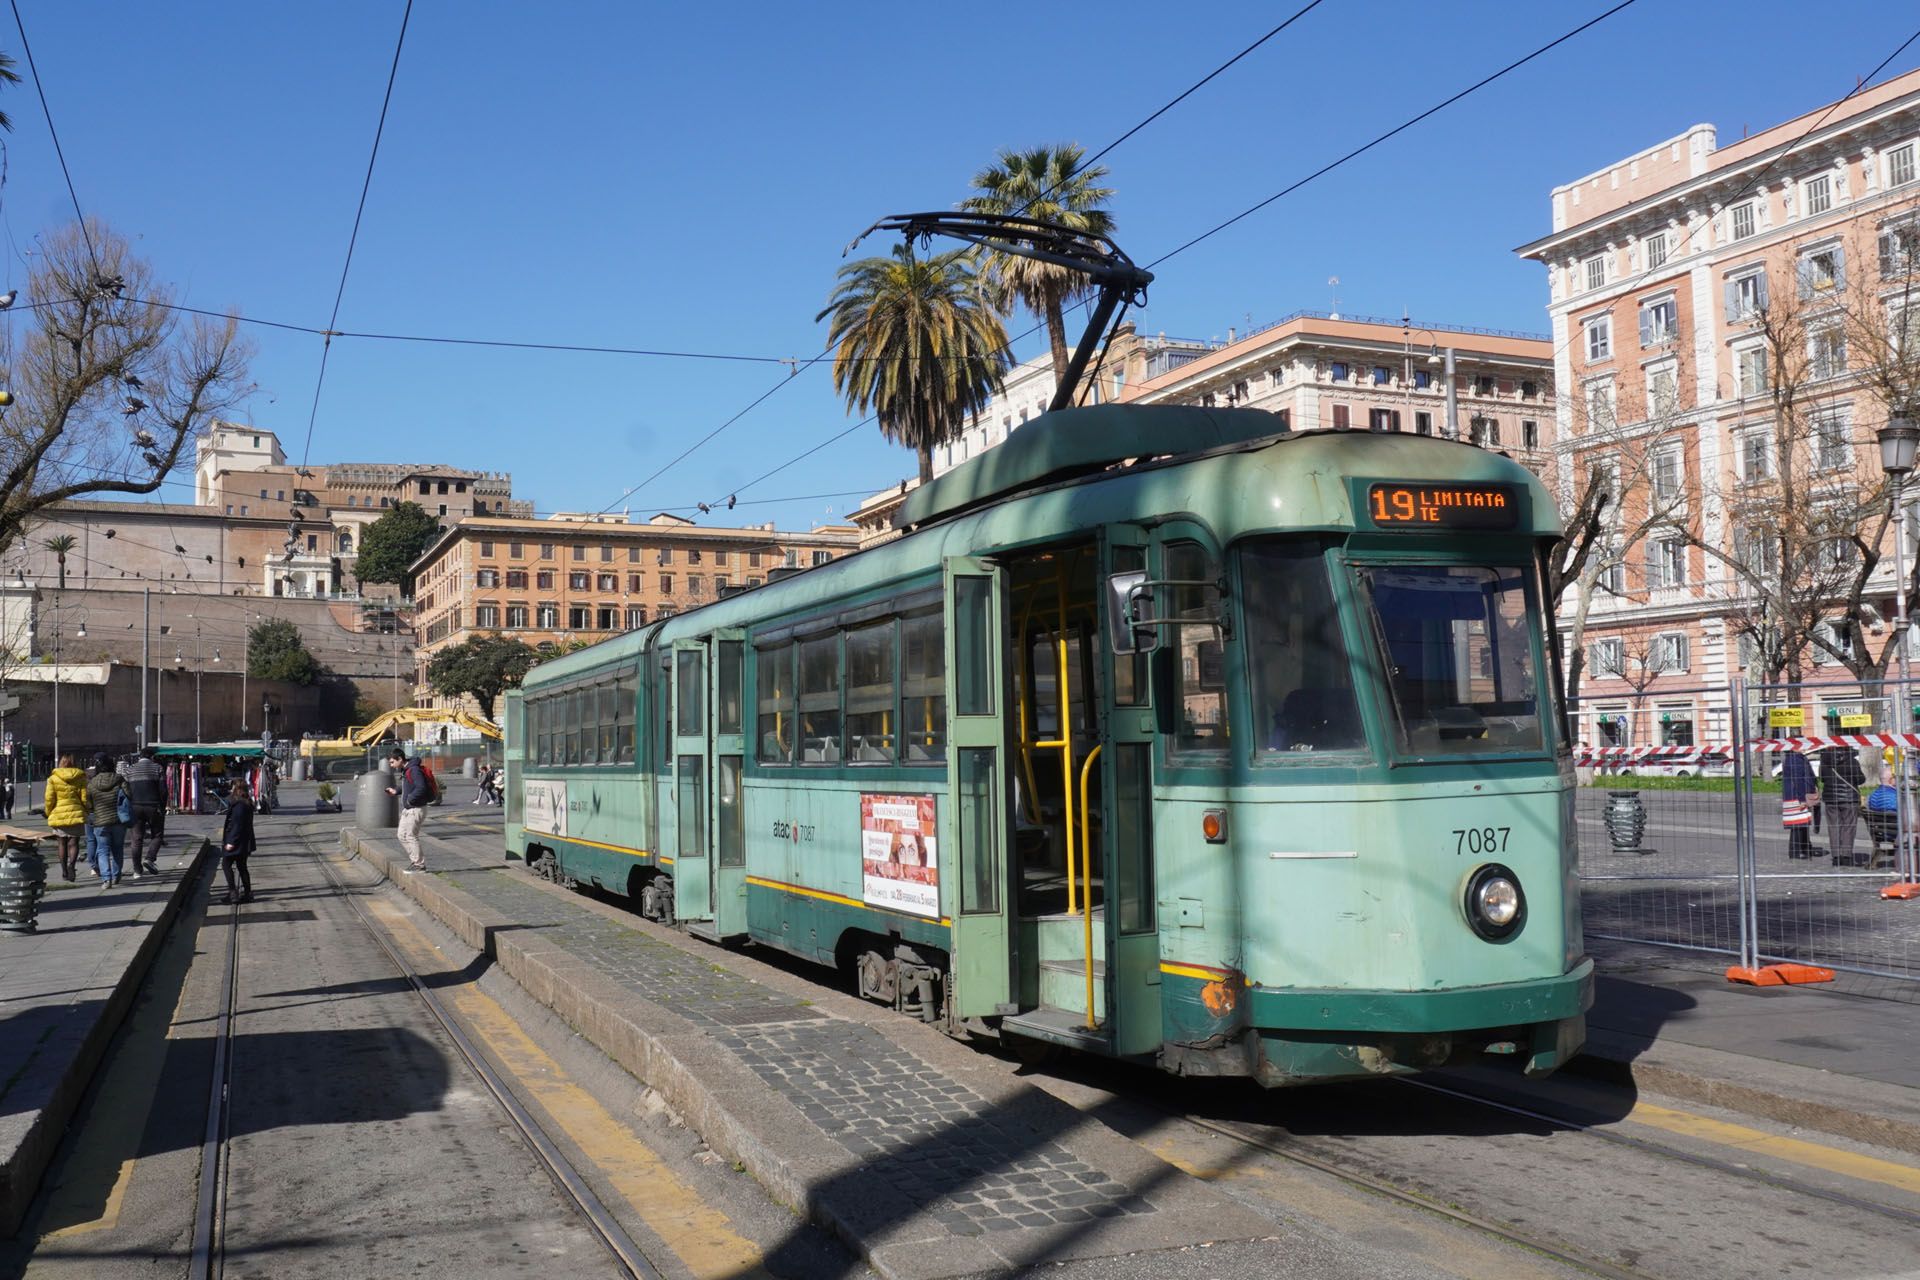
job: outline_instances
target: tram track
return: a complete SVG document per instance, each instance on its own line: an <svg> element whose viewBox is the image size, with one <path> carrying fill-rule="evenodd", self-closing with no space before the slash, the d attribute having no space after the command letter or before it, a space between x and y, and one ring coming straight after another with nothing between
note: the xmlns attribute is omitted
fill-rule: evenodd
<svg viewBox="0 0 1920 1280"><path fill-rule="evenodd" d="M338 874L326 852L302 829L295 829L302 843L314 856L324 878L417 997L463 1061L480 1080L588 1229L632 1280L660 1280L661 1273L603 1203L541 1123L520 1101L439 998L356 900L359 893L376 886L378 880L356 885ZM215 1280L223 1268L223 1213L230 1166L232 1052L238 1008L239 926L243 906L235 903L227 919L219 1007L214 1022L214 1050L189 1267L189 1280Z"/></svg>
<svg viewBox="0 0 1920 1280"><path fill-rule="evenodd" d="M1398 1204L1453 1223L1479 1234L1608 1280L1673 1280L1667 1276L1586 1251L1563 1239L1548 1236L1462 1207L1448 1198L1455 1193L1434 1186L1412 1186L1355 1163L1346 1153L1335 1153L1283 1131L1279 1137L1256 1132L1243 1124L1199 1115L1131 1090L1132 1100L1180 1124ZM1810 1198L1909 1227L1920 1226L1920 1213L1824 1187L1810 1181L1703 1154L1634 1135L1621 1133L1534 1105L1523 1105L1426 1079L1396 1079L1392 1085L1594 1139L1659 1160L1674 1162L1798 1197Z"/></svg>

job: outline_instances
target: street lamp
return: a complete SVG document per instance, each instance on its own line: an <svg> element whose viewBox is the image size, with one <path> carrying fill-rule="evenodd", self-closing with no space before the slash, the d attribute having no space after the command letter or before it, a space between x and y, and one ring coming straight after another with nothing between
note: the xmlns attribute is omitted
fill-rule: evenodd
<svg viewBox="0 0 1920 1280"><path fill-rule="evenodd" d="M1409 314L1403 312L1403 392L1409 417L1408 428L1412 428L1412 384L1411 353L1412 333L1416 331L1426 334L1429 340L1429 349L1424 362L1431 366L1442 364L1437 344L1437 336L1430 330L1423 327L1411 326Z"/></svg>
<svg viewBox="0 0 1920 1280"><path fill-rule="evenodd" d="M1898 660L1898 693L1899 719L1898 731L1905 732L1911 724L1909 638L1904 541L1906 525L1902 516L1901 497L1906 477L1913 472L1920 449L1920 429L1904 411L1890 416L1887 424L1877 432L1882 468L1890 483L1890 521L1894 527L1896 590L1896 617L1894 623ZM1897 833L1905 880L1911 885L1916 878L1915 853L1908 838L1911 827L1904 767L1898 779Z"/></svg>

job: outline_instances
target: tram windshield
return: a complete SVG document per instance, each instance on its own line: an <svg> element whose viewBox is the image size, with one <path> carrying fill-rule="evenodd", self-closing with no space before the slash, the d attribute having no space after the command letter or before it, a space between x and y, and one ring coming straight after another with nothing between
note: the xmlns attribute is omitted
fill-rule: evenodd
<svg viewBox="0 0 1920 1280"><path fill-rule="evenodd" d="M1520 565L1360 566L1356 572L1388 678L1389 701L1402 754L1430 757L1526 752L1544 749L1532 632L1538 609L1534 571Z"/></svg>
<svg viewBox="0 0 1920 1280"><path fill-rule="evenodd" d="M1352 682L1351 666L1334 602L1322 543L1316 539L1289 539L1256 543L1241 550L1241 577L1245 591L1246 646L1251 665L1251 686L1260 748L1270 759L1285 760L1304 754L1363 750L1366 745Z"/></svg>

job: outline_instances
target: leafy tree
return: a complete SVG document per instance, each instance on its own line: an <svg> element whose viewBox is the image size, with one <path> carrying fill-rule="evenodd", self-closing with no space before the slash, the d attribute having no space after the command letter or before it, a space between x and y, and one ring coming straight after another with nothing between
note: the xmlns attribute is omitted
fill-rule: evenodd
<svg viewBox="0 0 1920 1280"><path fill-rule="evenodd" d="M410 593L411 580L410 567L441 532L437 520L416 502L400 502L365 529L355 567L355 575L361 582L395 584Z"/></svg>
<svg viewBox="0 0 1920 1280"><path fill-rule="evenodd" d="M870 257L845 265L838 274L839 284L816 320L830 318L830 346L834 347L833 382L853 412L875 412L883 437L916 451L921 481L932 480L932 449L962 434L967 415L985 407L1012 361L1003 324L988 303L970 256L963 250L920 259L904 244L889 257Z"/></svg>
<svg viewBox="0 0 1920 1280"><path fill-rule="evenodd" d="M311 685L324 674L324 668L305 647L302 635L294 623L281 619L271 619L254 624L249 631L247 661L248 675L256 679L278 680L300 685Z"/></svg>
<svg viewBox="0 0 1920 1280"><path fill-rule="evenodd" d="M1115 221L1103 206L1113 195L1112 188L1097 185L1109 172L1104 166L1080 167L1085 151L1075 143L1019 150L1002 149L995 162L975 175L971 185L979 194L962 201L961 209L977 213L1024 216L1088 235L1111 235ZM1016 300L1046 323L1056 383L1064 376L1070 358L1063 311L1085 287L1085 276L1066 267L1005 253L988 253L986 260L987 279L1004 311Z"/></svg>
<svg viewBox="0 0 1920 1280"><path fill-rule="evenodd" d="M503 691L518 686L529 669L541 659L536 650L520 641L496 634L474 636L435 655L427 667L427 682L434 693L450 697L470 695L477 701L482 716L493 719L495 701Z"/></svg>
<svg viewBox="0 0 1920 1280"><path fill-rule="evenodd" d="M356 697L353 718L353 725L368 725L389 709L380 701L363 693Z"/></svg>
<svg viewBox="0 0 1920 1280"><path fill-rule="evenodd" d="M61 502L93 494L153 493L176 467L189 440L252 389L245 378L252 345L239 336L235 317L213 320L172 309L173 296L121 236L96 219L48 234L25 285L33 309L14 309L24 328L14 340L0 342L0 384L10 396L10 406L0 420L0 554L11 548L39 512Z"/></svg>
<svg viewBox="0 0 1920 1280"><path fill-rule="evenodd" d="M78 540L71 534L59 534L44 540L42 544L45 549L55 554L57 560L59 589L64 590L67 584L67 554L73 550Z"/></svg>

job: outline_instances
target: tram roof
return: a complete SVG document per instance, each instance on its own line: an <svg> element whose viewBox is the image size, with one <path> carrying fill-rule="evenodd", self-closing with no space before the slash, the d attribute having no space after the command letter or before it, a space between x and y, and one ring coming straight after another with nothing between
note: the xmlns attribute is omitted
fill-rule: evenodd
<svg viewBox="0 0 1920 1280"><path fill-rule="evenodd" d="M1043 414L1009 433L1004 442L924 484L906 496L894 521L899 528L913 527L1045 483L1091 473L1128 460L1194 454L1283 435L1288 428L1277 415L1258 409L1217 409L1191 406L1109 404L1065 409Z"/></svg>

